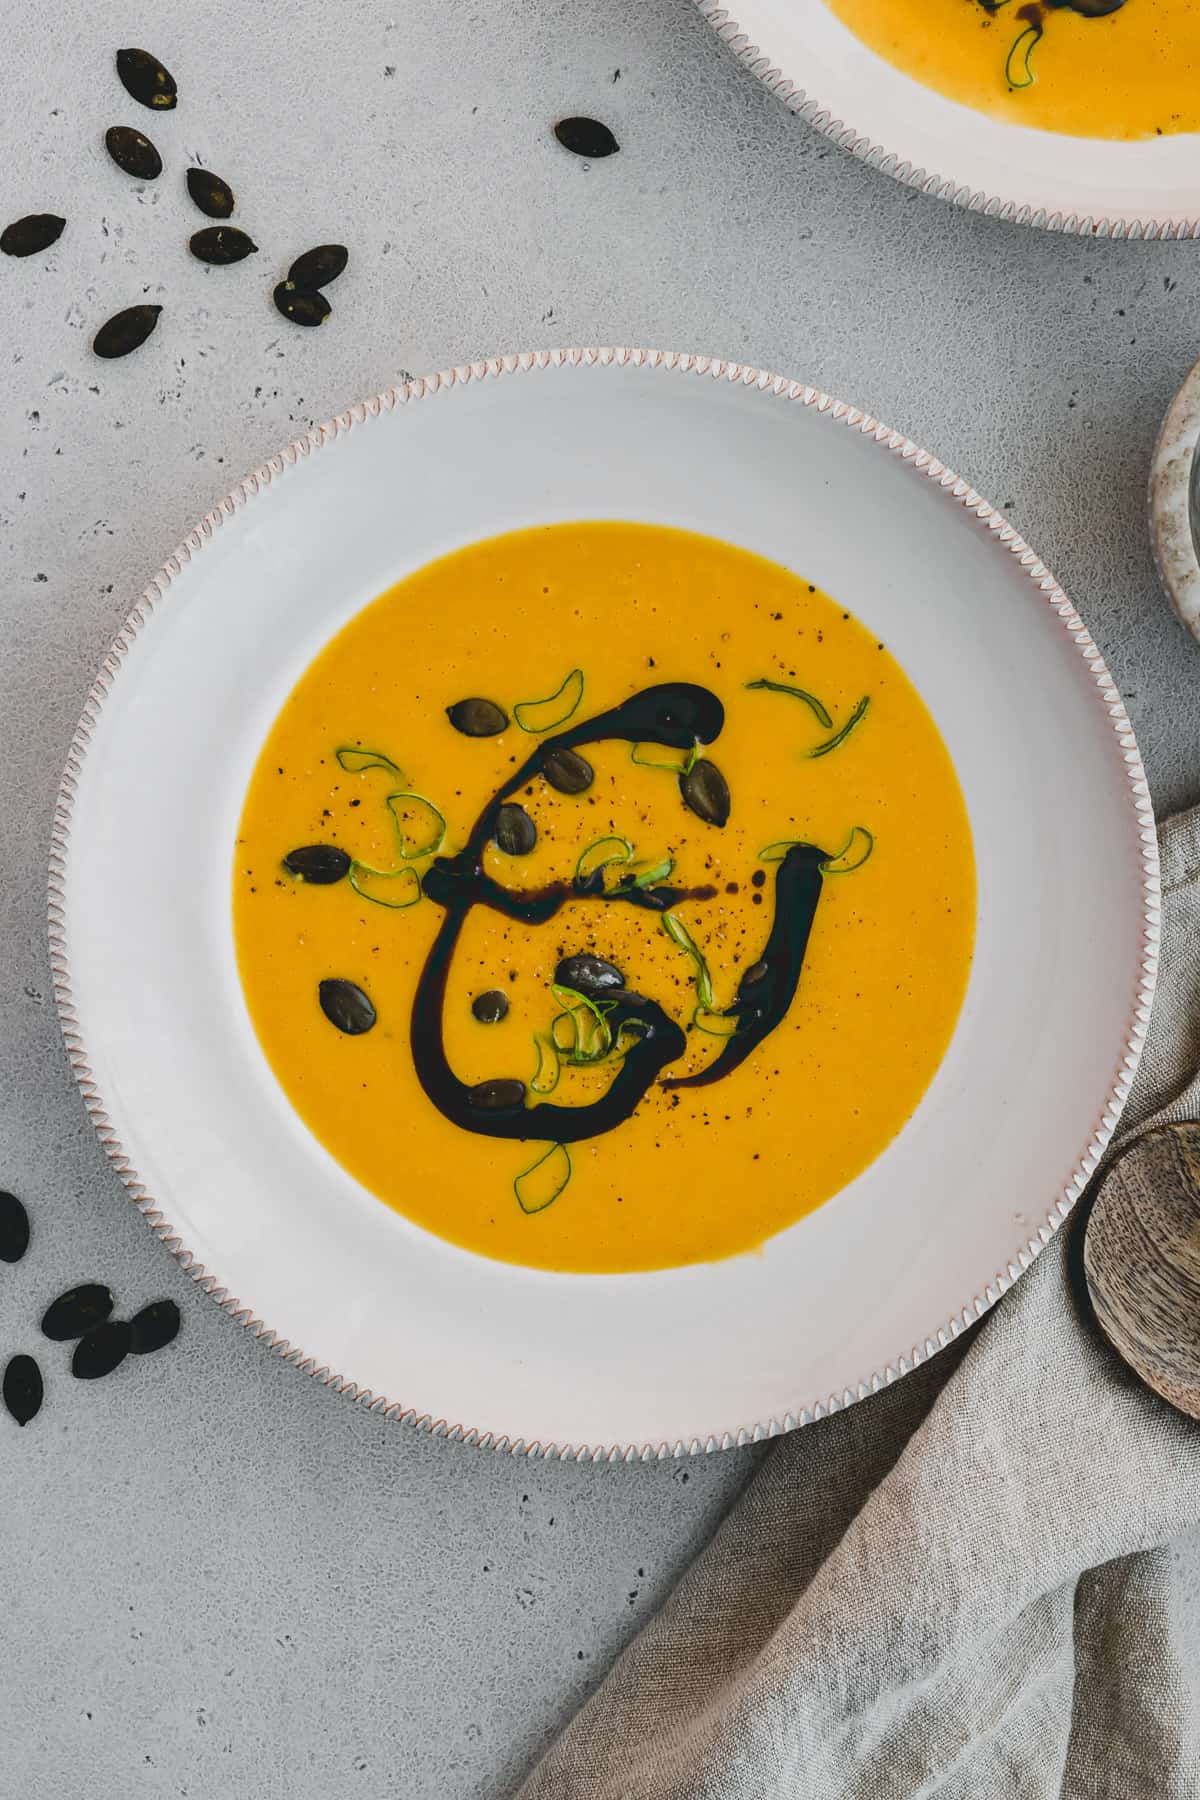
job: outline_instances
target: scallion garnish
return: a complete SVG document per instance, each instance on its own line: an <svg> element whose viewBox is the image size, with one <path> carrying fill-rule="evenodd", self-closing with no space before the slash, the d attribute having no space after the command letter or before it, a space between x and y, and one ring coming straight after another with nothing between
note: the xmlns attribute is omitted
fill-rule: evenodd
<svg viewBox="0 0 1200 1800"><path fill-rule="evenodd" d="M828 730L833 728L833 719L822 701L811 693L798 687L766 678L759 678L745 683L746 688L750 690L763 690L786 695L796 698L808 706L821 726Z"/></svg>
<svg viewBox="0 0 1200 1800"><path fill-rule="evenodd" d="M380 871L356 861L351 864L349 879L351 887L364 899L390 909L405 909L414 905L422 899L421 882L416 870L407 865L395 871Z"/></svg>
<svg viewBox="0 0 1200 1800"><path fill-rule="evenodd" d="M1034 75L1030 61L1032 53L1044 32L1040 22L1030 25L1016 37L1010 49L1005 64L1005 77L1010 87L1020 89L1033 85Z"/></svg>
<svg viewBox="0 0 1200 1800"><path fill-rule="evenodd" d="M571 1157L566 1145L552 1144L536 1161L514 1179L513 1185L515 1197L522 1211L531 1215L546 1209L560 1196L571 1179L572 1171Z"/></svg>
<svg viewBox="0 0 1200 1800"><path fill-rule="evenodd" d="M641 870L635 877L631 885L638 889L646 889L669 877L674 870L674 859L669 855L657 862Z"/></svg>
<svg viewBox="0 0 1200 1800"><path fill-rule="evenodd" d="M634 847L631 841L621 836L609 835L595 840L584 848L576 863L575 880L580 883L587 882L600 871L613 864L631 862L634 855Z"/></svg>
<svg viewBox="0 0 1200 1800"><path fill-rule="evenodd" d="M735 1035L738 1028L738 1022L736 1018L697 1004L692 1015L692 1024L697 1031L714 1038L727 1039Z"/></svg>
<svg viewBox="0 0 1200 1800"><path fill-rule="evenodd" d="M612 1034L605 1015L608 1009L602 1001L560 984L551 984L551 994L561 1009L552 1022L550 1036L556 1050L571 1066L584 1066L603 1060L612 1049ZM564 1043L563 1024L569 1028L569 1036Z"/></svg>
<svg viewBox="0 0 1200 1800"><path fill-rule="evenodd" d="M807 752L809 758L823 757L838 748L859 725L867 712L870 703L869 696L864 696L858 703L846 723L831 737Z"/></svg>
<svg viewBox="0 0 1200 1800"><path fill-rule="evenodd" d="M385 800L396 826L399 838L399 854L403 861L416 861L432 855L440 849L446 835L446 820L438 808L424 796L414 793L403 792L390 794Z"/></svg>
<svg viewBox="0 0 1200 1800"><path fill-rule="evenodd" d="M401 771L395 763L383 753L376 750L347 746L336 749L336 760L344 771L352 773L359 773L378 768L385 769L403 779Z"/></svg>
<svg viewBox="0 0 1200 1800"><path fill-rule="evenodd" d="M668 911L661 916L662 928L675 944L687 954L694 964L695 972L694 976L697 1000L701 1007L711 1009L714 1005L714 996L711 979L705 958L685 925L676 915Z"/></svg>
<svg viewBox="0 0 1200 1800"><path fill-rule="evenodd" d="M856 825L851 830L845 844L839 852L820 865L823 874L828 875L852 872L862 867L872 854L875 846L874 836L866 828Z"/></svg>
<svg viewBox="0 0 1200 1800"><path fill-rule="evenodd" d="M542 734L564 724L578 708L584 691L584 678L581 670L576 668L567 675L557 691L544 699L519 702L513 706L513 716L520 729L531 735Z"/></svg>
<svg viewBox="0 0 1200 1800"><path fill-rule="evenodd" d="M660 769L679 775L688 773L695 764L701 754L699 742L694 742L690 749L671 757L669 747L652 744L634 743L630 750L630 760L638 766Z"/></svg>

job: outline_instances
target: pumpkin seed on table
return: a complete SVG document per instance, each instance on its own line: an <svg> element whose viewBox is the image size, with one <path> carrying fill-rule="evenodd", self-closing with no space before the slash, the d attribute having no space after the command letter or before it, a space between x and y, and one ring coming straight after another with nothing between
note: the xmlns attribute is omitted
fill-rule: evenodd
<svg viewBox="0 0 1200 1800"><path fill-rule="evenodd" d="M338 244L324 244L316 247L304 253L293 262L288 272L287 283L306 291L313 291L324 287L338 278L347 266L349 252L345 246Z"/></svg>
<svg viewBox="0 0 1200 1800"><path fill-rule="evenodd" d="M257 251L257 245L239 228L225 225L204 228L193 234L189 242L189 250L197 259L214 266L227 266L239 262Z"/></svg>
<svg viewBox="0 0 1200 1800"><path fill-rule="evenodd" d="M458 732L471 737L487 737L501 734L509 725L508 715L494 702L486 698L468 697L445 709L450 722Z"/></svg>
<svg viewBox="0 0 1200 1800"><path fill-rule="evenodd" d="M128 93L141 104L153 110L171 110L177 105L177 87L174 79L168 70L151 54L141 48L122 48L116 52L116 69L119 78Z"/></svg>
<svg viewBox="0 0 1200 1800"><path fill-rule="evenodd" d="M600 121L585 117L575 116L558 121L554 127L554 135L564 148L576 155L589 160L603 159L619 151L620 146L610 129Z"/></svg>
<svg viewBox="0 0 1200 1800"><path fill-rule="evenodd" d="M10 1192L0 1190L0 1261L15 1264L24 1256L29 1244L30 1228L28 1213L22 1202Z"/></svg>
<svg viewBox="0 0 1200 1800"><path fill-rule="evenodd" d="M128 308L114 315L101 326L95 336L92 347L95 354L108 360L123 357L139 347L155 331L162 306L142 304Z"/></svg>
<svg viewBox="0 0 1200 1800"><path fill-rule="evenodd" d="M595 775L592 766L580 755L574 751L563 747L552 747L544 753L542 764L542 773L551 786L565 794L576 794L586 791L592 784Z"/></svg>
<svg viewBox="0 0 1200 1800"><path fill-rule="evenodd" d="M11 257L25 257L42 252L56 242L65 227L65 219L48 212L27 215L9 224L0 235L0 252Z"/></svg>
<svg viewBox="0 0 1200 1800"><path fill-rule="evenodd" d="M199 210L207 216L219 219L228 219L234 208L234 194L228 183L218 176L202 168L190 167L186 174L186 183L190 197Z"/></svg>
<svg viewBox="0 0 1200 1800"><path fill-rule="evenodd" d="M92 1380L101 1378L112 1372L123 1362L130 1351L132 1343L132 1328L129 1321L110 1319L88 1331L77 1343L72 1358L72 1373L77 1379Z"/></svg>
<svg viewBox="0 0 1200 1800"><path fill-rule="evenodd" d="M333 845L314 844L297 848L284 857L283 866L298 879L312 885L329 885L341 880L348 874L351 866L351 859L345 850Z"/></svg>
<svg viewBox="0 0 1200 1800"><path fill-rule="evenodd" d="M716 764L707 759L701 759L688 771L679 776L679 787L685 806L705 822L722 828L727 822L730 814L731 800L727 782Z"/></svg>
<svg viewBox="0 0 1200 1800"><path fill-rule="evenodd" d="M494 839L501 851L508 855L521 856L529 854L538 842L536 825L524 808L517 804L509 802L502 804L497 813Z"/></svg>
<svg viewBox="0 0 1200 1800"><path fill-rule="evenodd" d="M161 174L163 166L161 156L154 144L141 132L132 127L112 126L105 133L105 145L112 160L126 173L138 180L154 180Z"/></svg>
<svg viewBox="0 0 1200 1800"><path fill-rule="evenodd" d="M44 1395L44 1386L39 1366L33 1358L24 1354L17 1354L10 1359L4 1371L2 1393L5 1408L18 1425L23 1427L31 1421L40 1410Z"/></svg>
<svg viewBox="0 0 1200 1800"><path fill-rule="evenodd" d="M150 1354L170 1344L178 1334L182 1322L178 1306L172 1300L161 1300L144 1306L130 1322L131 1337L130 1352L135 1355Z"/></svg>
<svg viewBox="0 0 1200 1800"><path fill-rule="evenodd" d="M41 1330L46 1337L54 1341L63 1342L78 1338L108 1319L114 1307L114 1298L108 1287L98 1283L84 1283L64 1292L47 1309L41 1321Z"/></svg>
<svg viewBox="0 0 1200 1800"><path fill-rule="evenodd" d="M323 293L299 289L289 282L281 282L274 288L273 301L278 311L291 322L300 326L313 327L323 324L333 309Z"/></svg>
<svg viewBox="0 0 1200 1800"><path fill-rule="evenodd" d="M326 1017L339 1031L351 1036L363 1035L376 1024L377 1015L373 1004L365 992L349 981L341 978L330 978L321 981L318 990L319 1004Z"/></svg>

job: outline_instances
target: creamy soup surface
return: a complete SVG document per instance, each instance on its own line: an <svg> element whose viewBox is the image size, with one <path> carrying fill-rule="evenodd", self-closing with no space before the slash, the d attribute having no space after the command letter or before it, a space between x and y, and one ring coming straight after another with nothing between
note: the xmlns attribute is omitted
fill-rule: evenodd
<svg viewBox="0 0 1200 1800"><path fill-rule="evenodd" d="M371 1192L421 1227L485 1256L555 1270L634 1272L750 1252L835 1194L887 1146L914 1111L946 1050L967 986L976 912L970 827L953 766L930 713L895 659L842 605L790 571L721 541L638 523L586 523L533 529L476 544L419 570L356 615L306 670L275 720L249 784L236 847L232 912L245 1001L273 1073L314 1136Z"/></svg>

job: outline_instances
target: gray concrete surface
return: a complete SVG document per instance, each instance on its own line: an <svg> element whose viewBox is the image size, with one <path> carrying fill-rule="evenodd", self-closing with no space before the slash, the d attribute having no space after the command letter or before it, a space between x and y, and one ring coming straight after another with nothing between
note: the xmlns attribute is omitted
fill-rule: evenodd
<svg viewBox="0 0 1200 1800"><path fill-rule="evenodd" d="M958 467L1011 514L1081 605L1128 696L1161 810L1200 794L1199 653L1157 596L1144 523L1146 465L1160 415L1200 347L1199 248L1063 241L960 214L855 166L793 119L727 57L686 0L509 0L239 4L164 0L151 11L65 0L54 9L10 9L2 210L59 210L71 228L50 254L0 268L0 744L0 1180L30 1203L36 1237L24 1264L0 1269L0 1358L35 1344L41 1306L74 1278L108 1278L125 1305L169 1293L183 1306L186 1330L174 1350L93 1387L71 1381L62 1355L47 1356L48 1405L24 1433L0 1416L0 1800L69 1796L404 1796L409 1800L504 1794L662 1595L751 1470L744 1456L644 1469L527 1465L431 1440L365 1415L274 1360L196 1293L125 1202L92 1137L60 1054L43 941L43 865L57 774L92 670L146 577L213 499L293 433L399 376L506 348L618 341L722 352L803 377L870 408ZM189 259L180 169L192 153L230 179L260 256L238 269L210 270ZM306 335L275 317L268 293L292 254L330 237L353 248L328 326ZM183 99L173 115L138 114L110 73L114 48L144 41L174 69ZM97 322L144 295L165 306L157 338L127 363L98 364L87 349ZM102 130L124 120L149 129L169 162L164 179L142 192L105 160ZM588 170L555 147L548 126L570 110L606 118L623 153Z"/></svg>

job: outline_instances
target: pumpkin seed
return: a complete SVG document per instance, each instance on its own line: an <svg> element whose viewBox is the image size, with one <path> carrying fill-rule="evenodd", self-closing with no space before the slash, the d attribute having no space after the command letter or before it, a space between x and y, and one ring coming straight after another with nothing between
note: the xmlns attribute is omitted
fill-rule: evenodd
<svg viewBox="0 0 1200 1800"><path fill-rule="evenodd" d="M140 1310L130 1322L131 1332L130 1352L136 1355L149 1354L169 1345L178 1334L181 1322L179 1308L172 1300L164 1299L149 1304Z"/></svg>
<svg viewBox="0 0 1200 1800"><path fill-rule="evenodd" d="M278 311L291 322L300 326L313 327L323 324L333 309L323 293L301 289L286 281L275 286L272 299Z"/></svg>
<svg viewBox="0 0 1200 1800"><path fill-rule="evenodd" d="M559 121L554 127L554 134L561 145L574 154L590 160L602 159L617 152L620 146L610 129L600 121L585 117L571 117Z"/></svg>
<svg viewBox="0 0 1200 1800"><path fill-rule="evenodd" d="M304 253L293 262L288 272L287 281L299 289L310 291L318 289L337 279L347 266L349 252L345 246L338 244L324 244L316 247Z"/></svg>
<svg viewBox="0 0 1200 1800"><path fill-rule="evenodd" d="M477 697L463 699L446 709L451 724L462 734L472 737L486 737L501 734L509 725L508 715L493 701Z"/></svg>
<svg viewBox="0 0 1200 1800"><path fill-rule="evenodd" d="M115 1299L106 1285L86 1282L62 1293L47 1309L41 1321L41 1332L52 1341L63 1342L82 1337L86 1332L107 1320L113 1309Z"/></svg>
<svg viewBox="0 0 1200 1800"><path fill-rule="evenodd" d="M199 210L207 216L219 219L227 219L232 213L235 204L233 192L228 183L212 172L194 166L187 169L186 183L190 197Z"/></svg>
<svg viewBox="0 0 1200 1800"><path fill-rule="evenodd" d="M257 251L257 247L247 234L236 227L222 225L204 228L193 234L189 242L189 249L196 258L210 265L227 266L239 262Z"/></svg>
<svg viewBox="0 0 1200 1800"><path fill-rule="evenodd" d="M553 788L567 794L578 794L589 788L594 780L594 769L584 758L572 750L560 747L552 747L545 752L542 763L542 773Z"/></svg>
<svg viewBox="0 0 1200 1800"><path fill-rule="evenodd" d="M351 866L351 859L346 851L334 845L315 844L300 847L288 853L283 860L283 866L300 880L313 885L328 885L341 880L348 874Z"/></svg>
<svg viewBox="0 0 1200 1800"><path fill-rule="evenodd" d="M716 764L707 759L701 759L689 770L679 776L679 787L685 806L705 822L722 827L728 822L731 802L728 784Z"/></svg>
<svg viewBox="0 0 1200 1800"><path fill-rule="evenodd" d="M56 242L65 227L65 219L53 214L41 213L28 215L9 224L0 235L0 252L13 257L25 257L41 252Z"/></svg>
<svg viewBox="0 0 1200 1800"><path fill-rule="evenodd" d="M44 1392L43 1382L39 1366L33 1358L24 1354L17 1354L10 1359L4 1371L2 1390L4 1404L11 1417L22 1427L31 1421L41 1409Z"/></svg>
<svg viewBox="0 0 1200 1800"><path fill-rule="evenodd" d="M12 1264L21 1260L28 1247L30 1232L29 1218L23 1203L12 1193L0 1189L0 1260Z"/></svg>
<svg viewBox="0 0 1200 1800"><path fill-rule="evenodd" d="M177 88L174 79L166 68L145 50L138 48L122 48L116 52L116 67L119 78L128 93L141 104L154 110L171 110L177 105Z"/></svg>
<svg viewBox="0 0 1200 1800"><path fill-rule="evenodd" d="M589 952L565 957L557 966L554 979L556 984L584 994L612 992L626 989L626 980L621 971L607 960Z"/></svg>
<svg viewBox="0 0 1200 1800"><path fill-rule="evenodd" d="M481 1110L498 1110L512 1108L523 1104L525 1095L525 1084L518 1079L500 1078L478 1084L471 1088L468 1096L471 1106Z"/></svg>
<svg viewBox="0 0 1200 1800"><path fill-rule="evenodd" d="M332 1024L346 1035L354 1036L364 1034L375 1025L377 1017L376 1011L370 999L359 987L345 979L332 978L320 981L318 993L321 1009Z"/></svg>
<svg viewBox="0 0 1200 1800"><path fill-rule="evenodd" d="M472 1002L471 1011L476 1020L482 1023L491 1024L500 1022L507 1016L509 1009L509 1000L502 990L494 989L476 996Z"/></svg>
<svg viewBox="0 0 1200 1800"><path fill-rule="evenodd" d="M101 326L94 339L92 347L95 354L108 360L125 356L140 346L155 331L162 306L142 304L128 308L114 315Z"/></svg>
<svg viewBox="0 0 1200 1800"><path fill-rule="evenodd" d="M88 1331L76 1345L72 1358L72 1373L77 1379L88 1380L99 1379L114 1371L125 1359L129 1353L132 1341L132 1327L128 1321L110 1319Z"/></svg>
<svg viewBox="0 0 1200 1800"><path fill-rule="evenodd" d="M517 804L509 802L502 805L498 810L494 835L495 841L502 852L508 855L521 856L529 854L537 842L537 830L534 822L524 808Z"/></svg>
<svg viewBox="0 0 1200 1800"><path fill-rule="evenodd" d="M142 133L131 127L113 126L105 133L105 144L111 158L124 172L137 179L147 181L156 179L162 172L162 158L154 144Z"/></svg>

